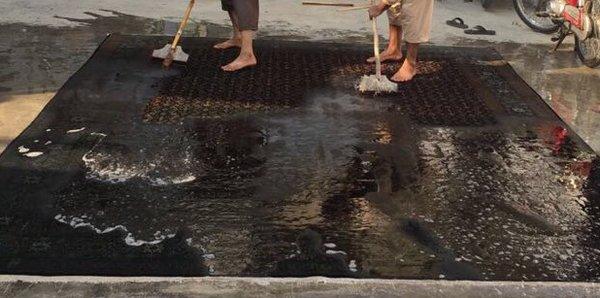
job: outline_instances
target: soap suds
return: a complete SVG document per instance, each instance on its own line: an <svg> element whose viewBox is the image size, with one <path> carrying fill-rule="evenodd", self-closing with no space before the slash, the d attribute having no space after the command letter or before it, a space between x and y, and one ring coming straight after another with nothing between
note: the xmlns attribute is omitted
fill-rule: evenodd
<svg viewBox="0 0 600 298"><path fill-rule="evenodd" d="M327 248L331 249L336 248L336 244L332 243L326 243L323 245Z"/></svg>
<svg viewBox="0 0 600 298"><path fill-rule="evenodd" d="M28 152L30 153L25 153L24 156L31 158L33 158L38 157L44 154L43 152Z"/></svg>
<svg viewBox="0 0 600 298"><path fill-rule="evenodd" d="M351 260L348 266L349 270L353 272L357 272L358 268L357 270L357 265L355 260Z"/></svg>
<svg viewBox="0 0 600 298"><path fill-rule="evenodd" d="M136 239L132 233L123 225L119 225L102 229L97 228L92 224L86 221L87 218L84 219L84 216L80 217L70 216L72 217L64 216L59 214L55 216L55 220L64 224L70 225L73 229L82 228L87 228L92 230L98 234L105 234L110 233L116 230L119 230L127 234L124 240L127 245L137 247L144 245L153 245L158 244L162 242L167 239L175 237L175 234L168 234L166 235L159 231L154 234L154 239L148 240L142 240Z"/></svg>
<svg viewBox="0 0 600 298"><path fill-rule="evenodd" d="M163 186L183 184L195 181L197 178L190 163L191 154L186 151L185 156L179 163L180 165L173 168L168 171L161 168L162 160L152 161L145 160L137 161L132 160L131 157L107 153L102 152L98 149L106 136L106 134L96 133L91 134L101 137L88 153L83 155L82 159L87 169L86 178L102 182L115 184L126 183L133 179L139 179L153 186ZM164 156L160 156L157 158L164 158ZM169 160L170 164L173 161Z"/></svg>
<svg viewBox="0 0 600 298"><path fill-rule="evenodd" d="M343 251L339 250L326 250L326 254L330 255L334 255L339 254L346 255L347 253Z"/></svg>
<svg viewBox="0 0 600 298"><path fill-rule="evenodd" d="M69 130L65 133L70 134L80 132L86 129L86 127L82 127L82 128L70 130Z"/></svg>

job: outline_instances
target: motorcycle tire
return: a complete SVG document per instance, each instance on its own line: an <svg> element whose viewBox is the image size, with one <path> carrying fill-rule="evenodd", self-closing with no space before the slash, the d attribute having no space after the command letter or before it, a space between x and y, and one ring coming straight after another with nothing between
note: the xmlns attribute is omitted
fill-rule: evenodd
<svg viewBox="0 0 600 298"><path fill-rule="evenodd" d="M579 58L584 65L588 67L593 68L600 66L600 39L596 38L590 38L586 41L581 41L579 38L575 37L575 50ZM596 46L590 49L590 43L592 42L596 43Z"/></svg>
<svg viewBox="0 0 600 298"><path fill-rule="evenodd" d="M582 63L588 67L593 68L600 66L600 28L596 27L593 31L591 36L585 40L581 40L575 35L575 50L578 56ZM600 0L593 0L590 9L589 13L594 20L600 18Z"/></svg>
<svg viewBox="0 0 600 298"><path fill-rule="evenodd" d="M525 10L524 0L513 0L514 7L517 14L520 18L526 25L532 29L537 32L548 34L558 31L560 25L555 23L548 19L548 24L542 24L535 20L534 16L530 16Z"/></svg>

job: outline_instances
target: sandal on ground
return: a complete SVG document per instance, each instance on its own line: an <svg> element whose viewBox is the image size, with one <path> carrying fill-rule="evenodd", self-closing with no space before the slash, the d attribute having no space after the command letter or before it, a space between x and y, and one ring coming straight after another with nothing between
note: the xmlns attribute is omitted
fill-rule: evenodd
<svg viewBox="0 0 600 298"><path fill-rule="evenodd" d="M461 18L457 17L449 21L448 19L446 22L446 24L450 26L462 29L464 29L468 28L468 27Z"/></svg>
<svg viewBox="0 0 600 298"><path fill-rule="evenodd" d="M470 29L464 30L465 35L466 34L473 35L496 35L496 31L492 30L488 30L483 27L484 26L478 25Z"/></svg>

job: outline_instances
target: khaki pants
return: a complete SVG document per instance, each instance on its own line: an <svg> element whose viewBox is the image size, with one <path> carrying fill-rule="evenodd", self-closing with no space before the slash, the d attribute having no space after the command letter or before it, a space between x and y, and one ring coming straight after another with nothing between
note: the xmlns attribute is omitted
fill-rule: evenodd
<svg viewBox="0 0 600 298"><path fill-rule="evenodd" d="M398 10L399 14L396 14L392 9L388 10L388 16L390 25L402 27L403 37L404 40L409 43L423 43L429 41L430 37L431 25L433 10L434 0L403 0L401 9Z"/></svg>

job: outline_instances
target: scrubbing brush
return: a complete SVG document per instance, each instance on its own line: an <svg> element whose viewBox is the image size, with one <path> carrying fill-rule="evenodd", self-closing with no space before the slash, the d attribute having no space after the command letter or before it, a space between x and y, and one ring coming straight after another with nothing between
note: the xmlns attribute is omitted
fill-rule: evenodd
<svg viewBox="0 0 600 298"><path fill-rule="evenodd" d="M376 75L367 75L363 76L356 88L361 92L374 92L375 94L384 93L392 93L398 91L398 85L389 80L386 76L382 75L382 70L380 53L379 44L379 38L376 18L372 18L372 25L374 40L374 52L376 63Z"/></svg>
<svg viewBox="0 0 600 298"><path fill-rule="evenodd" d="M191 0L186 11L183 19L179 27L178 31L173 40L172 44L166 44L163 48L153 51L152 57L156 58L163 59L163 66L167 68L175 61L183 62L184 63L188 61L189 55L185 53L182 49L178 44L189 19L192 9L195 3L195 0Z"/></svg>

